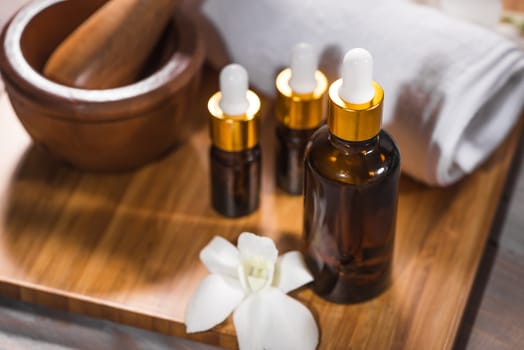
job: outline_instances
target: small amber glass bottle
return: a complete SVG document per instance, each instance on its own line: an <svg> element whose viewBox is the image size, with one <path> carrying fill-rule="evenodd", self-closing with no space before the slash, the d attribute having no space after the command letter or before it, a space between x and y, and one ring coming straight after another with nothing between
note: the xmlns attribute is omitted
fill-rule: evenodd
<svg viewBox="0 0 524 350"><path fill-rule="evenodd" d="M342 74L343 78L332 84L329 91L328 122L315 133L306 150L305 167L304 231L306 260L315 278L313 286L315 292L328 300L340 303L353 303L370 299L384 291L390 283L395 229L398 185L400 170L400 154L393 140L381 127L383 92L382 88L373 81L369 72L360 75L361 65L372 65L372 59L368 52L362 49L355 49L360 51L351 50L345 57L344 65L354 64L353 69L345 69L352 74ZM369 79L368 85L358 81L342 88L345 79Z"/></svg>
<svg viewBox="0 0 524 350"><path fill-rule="evenodd" d="M258 114L260 107L260 101L255 93L247 89L247 73L243 67L233 63L223 69L220 76L220 90L209 99L208 108L211 116L210 121L210 131L212 143L210 149L210 167L211 201L213 208L222 215L230 217L238 217L250 214L258 208L261 178L261 151L258 141L259 135Z"/></svg>
<svg viewBox="0 0 524 350"><path fill-rule="evenodd" d="M277 96L275 112L277 121L276 130L277 141L276 146L275 164L277 185L289 194L296 195L302 194L303 190L304 164L304 154L307 143L312 135L324 121L325 111L325 94L328 85L325 75L320 71L316 69L317 64L312 47L304 42L294 47L291 59L291 67L280 72L276 80Z"/></svg>

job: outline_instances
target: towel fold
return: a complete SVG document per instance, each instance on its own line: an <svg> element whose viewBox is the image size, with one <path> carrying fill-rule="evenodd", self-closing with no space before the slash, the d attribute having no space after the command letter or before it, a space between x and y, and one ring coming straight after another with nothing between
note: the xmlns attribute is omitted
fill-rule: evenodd
<svg viewBox="0 0 524 350"><path fill-rule="evenodd" d="M319 52L321 67L332 81L338 77L340 61L347 50L354 47L365 47L375 56L375 78L385 89L384 126L395 138L401 151L403 172L428 184L443 186L452 184L475 169L502 142L516 122L524 105L524 53L511 41L485 28L449 17L433 8L398 0L356 0L343 2L336 0L315 1L311 0L206 0L202 9L222 35L233 60L245 66L255 87L265 94L274 94L274 79L277 72L288 64L290 48L300 41L310 42Z"/></svg>

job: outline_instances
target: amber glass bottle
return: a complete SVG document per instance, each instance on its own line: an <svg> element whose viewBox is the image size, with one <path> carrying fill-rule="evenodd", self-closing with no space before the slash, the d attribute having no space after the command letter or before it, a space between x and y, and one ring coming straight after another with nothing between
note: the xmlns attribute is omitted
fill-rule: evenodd
<svg viewBox="0 0 524 350"><path fill-rule="evenodd" d="M261 178L261 151L258 141L259 128L257 115L260 108L260 101L256 94L248 89L247 74L244 68L236 64L232 64L223 69L220 76L220 90L209 99L208 108L211 116L210 121L210 131L212 143L210 149L210 167L211 201L213 208L220 214L230 217L238 217L250 214L258 208Z"/></svg>
<svg viewBox="0 0 524 350"><path fill-rule="evenodd" d="M222 150L213 145L210 148L212 205L215 210L225 216L232 217L238 217L246 215L254 211L258 208L259 204L260 180L261 176L261 155L260 146L258 145L248 149L234 152Z"/></svg>
<svg viewBox="0 0 524 350"><path fill-rule="evenodd" d="M328 86L326 77L321 71L317 70L317 59L312 46L306 43L299 43L293 48L291 58L291 67L280 72L276 79L277 98L275 112L277 122L276 131L277 142L276 147L275 163L277 185L286 192L293 195L303 194L303 183L304 169L303 165L305 148L312 134L324 123L325 115L325 94Z"/></svg>
<svg viewBox="0 0 524 350"><path fill-rule="evenodd" d="M303 191L304 165L304 157L306 145L313 134L317 129L313 129L297 130L289 128L279 123L276 128L277 143L276 146L276 173L277 185L283 190L289 194L294 195L300 195Z"/></svg>
<svg viewBox="0 0 524 350"><path fill-rule="evenodd" d="M368 103L350 104L339 96L342 79L332 84L329 93L328 125L321 128L314 134L306 150L305 165L304 232L306 261L315 278L313 286L315 292L328 300L341 303L353 303L370 299L384 291L390 283L394 243L400 160L399 152L392 138L381 129L383 90L375 81L371 83L372 98Z"/></svg>

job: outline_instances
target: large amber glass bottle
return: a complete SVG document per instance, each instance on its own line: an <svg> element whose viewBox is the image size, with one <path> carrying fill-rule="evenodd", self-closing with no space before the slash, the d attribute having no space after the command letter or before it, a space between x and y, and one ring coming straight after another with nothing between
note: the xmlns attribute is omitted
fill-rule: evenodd
<svg viewBox="0 0 524 350"><path fill-rule="evenodd" d="M315 277L313 287L315 292L328 300L341 303L352 303L367 300L379 294L388 287L391 277L399 176L400 172L400 154L393 140L381 127L383 89L375 81L370 84L373 96L369 102L356 104L350 103L340 97L339 93L342 83L341 79L331 85L329 93L328 125L321 128L314 134L306 150L305 165L304 231L306 260Z"/></svg>

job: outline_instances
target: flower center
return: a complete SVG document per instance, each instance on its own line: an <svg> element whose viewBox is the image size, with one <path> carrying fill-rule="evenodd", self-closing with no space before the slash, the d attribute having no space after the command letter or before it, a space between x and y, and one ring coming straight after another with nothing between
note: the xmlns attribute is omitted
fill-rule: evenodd
<svg viewBox="0 0 524 350"><path fill-rule="evenodd" d="M256 292L271 284L273 278L273 274L274 266L264 259L259 257L252 257L243 261L240 272L241 275L240 278L243 282L245 288L252 292Z"/></svg>

